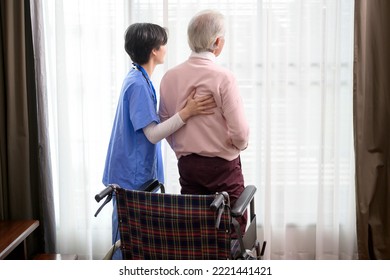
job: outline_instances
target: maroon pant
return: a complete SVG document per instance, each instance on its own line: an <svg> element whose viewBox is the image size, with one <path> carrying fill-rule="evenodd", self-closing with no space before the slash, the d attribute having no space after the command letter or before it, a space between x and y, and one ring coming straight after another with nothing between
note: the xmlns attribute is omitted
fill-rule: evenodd
<svg viewBox="0 0 390 280"><path fill-rule="evenodd" d="M214 194L217 192L225 191L229 194L231 206L233 206L236 201L245 188L241 165L240 157L230 161L217 157L205 157L195 154L189 154L191 155L179 157L178 166L180 178L181 190L181 194L198 194L203 195ZM245 232L247 221L247 212L240 218L236 218L240 224L242 232Z"/></svg>

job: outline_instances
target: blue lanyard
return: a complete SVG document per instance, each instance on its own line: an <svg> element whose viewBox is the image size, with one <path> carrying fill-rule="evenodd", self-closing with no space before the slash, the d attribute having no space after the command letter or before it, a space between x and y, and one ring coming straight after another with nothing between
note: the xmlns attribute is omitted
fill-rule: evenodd
<svg viewBox="0 0 390 280"><path fill-rule="evenodd" d="M156 93L155 89L145 69L141 66L139 64L133 63L134 66L140 71L147 82L151 88L153 93L153 96L155 101L157 100Z"/></svg>

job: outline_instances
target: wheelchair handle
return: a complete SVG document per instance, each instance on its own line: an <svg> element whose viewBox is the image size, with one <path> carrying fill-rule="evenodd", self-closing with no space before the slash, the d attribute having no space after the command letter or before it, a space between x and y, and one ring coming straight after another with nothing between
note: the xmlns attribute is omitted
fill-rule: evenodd
<svg viewBox="0 0 390 280"><path fill-rule="evenodd" d="M106 197L106 199L96 212L94 216L96 217L100 212L105 205L111 201L113 194L112 194L115 188L119 186L115 185L108 185L105 189L100 192L99 194L95 195L95 199L98 203L99 202L104 198Z"/></svg>
<svg viewBox="0 0 390 280"><path fill-rule="evenodd" d="M224 208L225 205L230 205L230 201L227 192L223 192L221 193L217 193L213 201L210 205L210 209L217 212L217 215L215 224L215 228L218 229L219 229L219 227L222 215L225 209Z"/></svg>
<svg viewBox="0 0 390 280"><path fill-rule="evenodd" d="M224 201L224 195L222 193L218 193L213 201L210 205L210 208L214 211L215 211L220 208L221 205Z"/></svg>
<svg viewBox="0 0 390 280"><path fill-rule="evenodd" d="M95 195L95 199L98 203L99 202L104 198L111 193L112 193L113 189L114 189L112 185L109 185L98 194Z"/></svg>

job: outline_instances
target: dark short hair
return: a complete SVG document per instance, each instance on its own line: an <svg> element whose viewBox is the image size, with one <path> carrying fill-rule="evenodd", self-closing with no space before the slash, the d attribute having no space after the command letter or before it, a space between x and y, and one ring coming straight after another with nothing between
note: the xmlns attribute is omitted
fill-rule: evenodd
<svg viewBox="0 0 390 280"><path fill-rule="evenodd" d="M148 23L134 23L127 28L125 32L125 42L124 46L127 53L130 57L133 62L141 65L146 63L149 61L150 55L153 49L159 49L163 45L167 44L168 37L166 29L156 24Z"/></svg>

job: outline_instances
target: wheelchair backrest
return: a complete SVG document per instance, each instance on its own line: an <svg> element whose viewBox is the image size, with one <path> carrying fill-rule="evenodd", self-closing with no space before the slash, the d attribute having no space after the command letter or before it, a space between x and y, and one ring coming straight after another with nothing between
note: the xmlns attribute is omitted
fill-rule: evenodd
<svg viewBox="0 0 390 280"><path fill-rule="evenodd" d="M179 259L229 259L231 250L230 237L230 226L231 218L228 209L223 212L219 228L215 227L217 213L209 207L215 196L211 195L186 195L157 193L129 190L118 188L116 192L117 206L122 253L124 259L166 259L170 260Z"/></svg>

